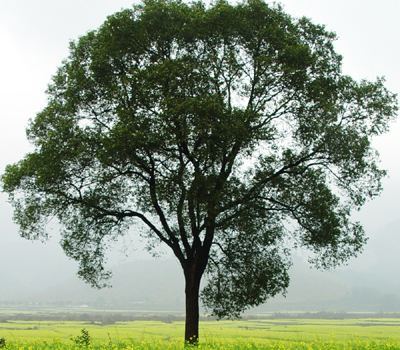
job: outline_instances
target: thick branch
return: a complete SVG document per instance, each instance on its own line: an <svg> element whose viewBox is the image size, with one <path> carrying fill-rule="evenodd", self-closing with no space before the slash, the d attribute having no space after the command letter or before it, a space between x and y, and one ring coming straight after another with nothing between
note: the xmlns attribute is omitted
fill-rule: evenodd
<svg viewBox="0 0 400 350"><path fill-rule="evenodd" d="M237 199L218 209L218 212L221 213L234 207L238 205L246 202L257 195L260 190L269 182L277 178L285 173L287 173L294 169L303 163L304 163L313 159L312 157L317 154L321 150L317 149L312 152L300 158L296 161L292 162L281 167L280 169L266 177L256 181L254 185L241 197ZM319 164L318 162L314 164Z"/></svg>

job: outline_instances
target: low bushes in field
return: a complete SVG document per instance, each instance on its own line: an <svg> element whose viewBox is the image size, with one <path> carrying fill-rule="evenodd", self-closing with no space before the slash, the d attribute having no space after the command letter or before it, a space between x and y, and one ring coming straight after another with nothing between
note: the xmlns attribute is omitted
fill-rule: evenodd
<svg viewBox="0 0 400 350"><path fill-rule="evenodd" d="M81 330L81 334L73 339L74 343L79 346L82 347L89 347L89 346L91 342L91 338L88 330L84 328L82 329Z"/></svg>

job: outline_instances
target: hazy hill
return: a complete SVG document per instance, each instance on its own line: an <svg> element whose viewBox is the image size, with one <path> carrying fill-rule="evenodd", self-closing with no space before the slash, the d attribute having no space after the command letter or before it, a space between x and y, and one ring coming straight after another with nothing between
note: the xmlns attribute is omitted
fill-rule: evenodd
<svg viewBox="0 0 400 350"><path fill-rule="evenodd" d="M7 267L1 267L0 303L27 305L65 305L72 306L85 305L103 308L116 308L157 311L182 311L184 306L184 280L178 263L172 259L162 259L144 260L124 263L113 268L112 288L100 290L92 289L74 276L75 265L41 264L39 259L26 264L16 263ZM305 260L299 257L294 257L294 266L291 271L291 284L286 298L278 297L252 311L256 312L273 311L400 311L400 281L397 277L397 272L400 266L400 256L397 252L398 247L390 243L397 240L399 222L396 222L372 237L362 256L350 262L349 266L330 271L318 271L309 267Z"/></svg>

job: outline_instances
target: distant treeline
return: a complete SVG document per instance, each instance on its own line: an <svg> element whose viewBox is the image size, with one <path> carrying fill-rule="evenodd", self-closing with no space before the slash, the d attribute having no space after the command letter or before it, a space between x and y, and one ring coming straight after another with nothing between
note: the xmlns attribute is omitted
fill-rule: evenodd
<svg viewBox="0 0 400 350"><path fill-rule="evenodd" d="M313 319L339 319L377 318L400 318L400 312L288 312L278 312L267 316L265 315L250 315L246 318L251 319L263 319L267 318L278 319L292 319L296 318Z"/></svg>
<svg viewBox="0 0 400 350"><path fill-rule="evenodd" d="M55 311L37 311L25 312L3 309L0 314L0 322L3 323L15 321L73 321L86 322L91 324L108 325L118 322L137 321L159 321L167 323L184 320L184 315L176 313L156 313L152 312L146 313L141 312L139 313L123 311L103 311L91 310L86 312L70 311L61 312ZM259 314L249 314L242 317L242 320L267 319L342 319L375 318L400 318L400 313L378 313L368 312L358 313L336 312L294 312L286 313L275 312L277 313ZM215 317L202 316L201 320L215 320Z"/></svg>
<svg viewBox="0 0 400 350"><path fill-rule="evenodd" d="M162 314L155 314L151 313L147 314L139 314L123 312L100 312L94 311L92 312L37 312L11 313L3 312L0 316L0 322L25 321L71 321L86 322L91 324L108 325L118 322L137 321L147 321L145 320L159 321L167 323L184 320L184 315Z"/></svg>

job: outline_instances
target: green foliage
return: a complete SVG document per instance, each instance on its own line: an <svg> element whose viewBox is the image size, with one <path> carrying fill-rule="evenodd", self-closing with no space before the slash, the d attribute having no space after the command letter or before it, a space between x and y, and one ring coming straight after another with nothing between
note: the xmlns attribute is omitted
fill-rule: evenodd
<svg viewBox="0 0 400 350"><path fill-rule="evenodd" d="M312 319L276 319L216 322L208 321L202 323L201 334L205 340L198 345L198 349L227 350L243 350L247 349L262 350L322 350L326 349L335 350L363 350L400 349L399 319L322 319L314 318ZM151 321L122 322L116 325L88 325L89 332L92 336L92 341L89 348L99 350L113 349L118 350L173 350L184 349L180 336L183 326L182 322L169 324ZM51 350L78 349L82 347L71 343L69 337L82 327L82 323L68 322L53 322L45 321L36 329L26 329L26 322L13 322L14 330L8 330L10 339L7 345L7 349L18 350ZM112 334L113 346L109 346L108 332ZM38 325L37 320L30 324Z"/></svg>
<svg viewBox="0 0 400 350"><path fill-rule="evenodd" d="M0 337L0 348L5 348L6 346L6 339L4 337Z"/></svg>
<svg viewBox="0 0 400 350"><path fill-rule="evenodd" d="M77 346L84 347L88 347L91 343L91 338L89 334L89 332L86 328L82 328L84 329L81 329L81 334L72 339Z"/></svg>
<svg viewBox="0 0 400 350"><path fill-rule="evenodd" d="M22 235L30 239L46 237L46 225L48 217L56 217L63 227L62 246L67 255L80 263L79 275L93 285L101 287L110 275L104 268L107 246L131 227L139 227L151 242L161 242L171 248L183 267L187 281L198 285L204 272L208 273L209 284L202 293L205 304L218 317L234 317L247 308L262 303L269 297L285 291L288 284L288 243L309 248L315 265L323 267L335 266L360 252L366 240L361 224L350 221L351 213L380 192L384 171L379 168L377 156L371 145L371 138L386 131L397 110L397 98L385 88L383 79L357 82L341 73L341 57L333 48L334 34L304 18L295 19L284 13L281 7L268 5L260 0L250 0L234 5L222 0L208 6L198 2L190 4L172 0L146 0L141 4L111 15L100 28L90 32L70 45L70 54L56 73L48 89L49 104L30 123L27 134L35 149L18 163L8 166L3 177L3 188L9 195Z"/></svg>

